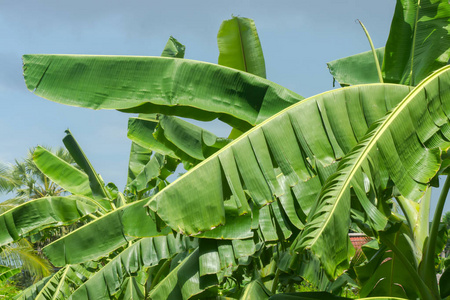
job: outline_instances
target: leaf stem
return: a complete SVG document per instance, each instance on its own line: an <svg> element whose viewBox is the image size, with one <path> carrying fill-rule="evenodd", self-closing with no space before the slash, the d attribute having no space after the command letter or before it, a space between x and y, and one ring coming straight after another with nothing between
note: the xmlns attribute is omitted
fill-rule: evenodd
<svg viewBox="0 0 450 300"><path fill-rule="evenodd" d="M377 73L379 78L380 83L384 83L381 69L377 54L375 49L371 38L367 30L362 22L359 19L357 20L363 29L367 37L370 44L370 45L375 62L375 64L377 69Z"/></svg>
<svg viewBox="0 0 450 300"><path fill-rule="evenodd" d="M421 274L428 286L432 287L434 291L438 292L438 288L434 265L434 262L436 247L438 233L445 202L450 188L450 176L447 176L446 180L443 187L437 203L430 231L430 234L425 247L424 254L423 263L422 261L423 269L423 274Z"/></svg>
<svg viewBox="0 0 450 300"><path fill-rule="evenodd" d="M272 284L271 292L274 294L276 294L276 291L278 286L279 278L281 271L278 267Z"/></svg>
<svg viewBox="0 0 450 300"><path fill-rule="evenodd" d="M418 0L417 5L415 21L414 25L414 29L412 45L411 54L411 60L410 79L410 86L414 86L413 69L414 60L415 46L417 30L417 26L419 13L420 7L420 1L422 0Z"/></svg>

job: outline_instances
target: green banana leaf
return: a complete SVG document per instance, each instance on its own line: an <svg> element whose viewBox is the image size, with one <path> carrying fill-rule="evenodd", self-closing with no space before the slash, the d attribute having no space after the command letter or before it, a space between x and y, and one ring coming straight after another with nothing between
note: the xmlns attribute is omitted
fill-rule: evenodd
<svg viewBox="0 0 450 300"><path fill-rule="evenodd" d="M260 280L254 280L246 285L244 290L241 295L240 300L250 300L255 299L268 300L269 298L272 294L264 285Z"/></svg>
<svg viewBox="0 0 450 300"><path fill-rule="evenodd" d="M167 228L162 231L158 231L157 227L152 218L148 216L142 207L147 200L140 200L121 207L93 221L86 225L55 241L43 248L44 253L55 266L63 266L67 264L76 264L99 258L107 255L112 251L138 237L150 237L170 234L170 228Z"/></svg>
<svg viewBox="0 0 450 300"><path fill-rule="evenodd" d="M63 142L69 152L75 161L84 171L88 175L90 187L92 192L93 197L96 199L102 199L107 198L108 193L106 192L103 181L100 178L98 174L93 167L87 158L79 145L69 130L66 130L66 135L63 139Z"/></svg>
<svg viewBox="0 0 450 300"><path fill-rule="evenodd" d="M122 290L124 284L132 284L133 280L127 281L140 270L157 265L163 260L171 259L175 254L182 252L187 251L196 247L196 243L188 241L190 239L180 236L176 236L170 235L151 238L145 238L138 241L126 249L110 261L102 268L92 276L71 295L70 299L110 299L118 292Z"/></svg>
<svg viewBox="0 0 450 300"><path fill-rule="evenodd" d="M341 86L344 86L360 84L377 83L379 82L376 66L372 51L369 51L332 61L326 64L335 81L338 81ZM375 49L380 63L383 62L385 47Z"/></svg>
<svg viewBox="0 0 450 300"><path fill-rule="evenodd" d="M436 70L448 64L450 57L450 31L448 24L450 17L450 8L447 0L397 0L396 6L386 46L377 50L379 61L383 61L382 69L385 82L415 85ZM372 54L370 51L329 62L328 66L333 77L342 85L348 85L379 82ZM413 67L411 74L411 63Z"/></svg>
<svg viewBox="0 0 450 300"><path fill-rule="evenodd" d="M418 201L413 201L405 198L401 196L396 197L397 201L401 207L411 231L413 239L415 246L416 261L420 261L422 258L425 245L426 239L429 235L429 218L431 195L431 189L427 189L427 190L423 197Z"/></svg>
<svg viewBox="0 0 450 300"><path fill-rule="evenodd" d="M27 288L23 290L23 291L13 298L15 300L34 300L39 293L42 289L52 277L53 276L48 276Z"/></svg>
<svg viewBox="0 0 450 300"><path fill-rule="evenodd" d="M156 153L149 159L151 160L147 163L139 174L137 174L134 180L128 184L128 188L130 188L135 191L140 192L146 191L155 188L160 182L164 180L175 171L179 161L170 157Z"/></svg>
<svg viewBox="0 0 450 300"><path fill-rule="evenodd" d="M92 197L92 192L89 186L89 179L86 173L76 168L72 165L61 159L44 148L38 145L33 153L33 160L37 167L48 177L54 182L66 190L73 194L82 195L89 197Z"/></svg>
<svg viewBox="0 0 450 300"><path fill-rule="evenodd" d="M128 169L127 186L131 184L136 178L144 169L147 164L150 160L153 152L144 147L140 146L132 141L131 146Z"/></svg>
<svg viewBox="0 0 450 300"><path fill-rule="evenodd" d="M29 90L40 96L59 103L96 109L117 109L125 112L156 113L175 115L203 120L211 120L218 118L234 127L243 130L248 129L303 98L292 91L260 77L244 72L216 65L184 59L156 57L84 56L76 55L24 55L24 77Z"/></svg>
<svg viewBox="0 0 450 300"><path fill-rule="evenodd" d="M434 71L448 64L450 57L450 29L448 25L450 20L450 6L447 0L397 0L395 11L385 49L385 58L383 64L384 79L388 82L416 85L428 76ZM411 74L411 63L413 67Z"/></svg>
<svg viewBox="0 0 450 300"><path fill-rule="evenodd" d="M178 118L169 116L161 116L157 122L151 120L139 118L130 118L128 125L128 137L135 143L145 147L150 150L158 152L162 154L168 155L176 159L181 159L186 169L189 169L230 142L228 139L219 138L210 132L188 122Z"/></svg>
<svg viewBox="0 0 450 300"><path fill-rule="evenodd" d="M37 285L33 285L34 289L23 291L16 299L26 300L30 299L39 300L66 300L74 290L74 286L79 286L93 274L81 265L67 265L51 276L50 276Z"/></svg>
<svg viewBox="0 0 450 300"><path fill-rule="evenodd" d="M194 251L175 268L157 285L150 291L149 295L150 299L159 300L157 299L166 300L176 300L181 299L185 300L205 292L207 293L209 288L215 287L218 283L216 275L210 275L200 276L198 260L199 260L199 253L198 249Z"/></svg>
<svg viewBox="0 0 450 300"><path fill-rule="evenodd" d="M91 199L83 196L75 195L64 197L57 196L55 197L45 197L30 201L15 207L0 215L0 245L4 245L16 241L32 232L46 228L71 224L82 218L95 212L101 208Z"/></svg>
<svg viewBox="0 0 450 300"><path fill-rule="evenodd" d="M358 279L361 285L360 296L363 297L386 296L414 299L420 298L417 286L411 278L409 273L405 271L405 267L394 252L381 246L373 255L368 257L368 262L361 266L355 267L355 271ZM406 234L409 234L409 229L404 224L402 228L389 236L392 241L403 253L417 270L418 263L414 251L414 244L410 244L407 239Z"/></svg>
<svg viewBox="0 0 450 300"><path fill-rule="evenodd" d="M1 265L0 266L0 282L2 282L8 279L16 274L21 272L21 269L19 268L11 268Z"/></svg>
<svg viewBox="0 0 450 300"><path fill-rule="evenodd" d="M224 66L247 72L261 77L266 78L266 74L265 63L261 45L254 21L251 19L233 16L232 19L223 21L219 30L217 37L219 52L218 64Z"/></svg>
<svg viewBox="0 0 450 300"><path fill-rule="evenodd" d="M450 147L448 130L449 126L449 113L447 99L450 99L450 67L444 67L423 81L389 113L373 125L368 133L359 143L340 163L337 172L332 176L328 178L319 195L315 206L309 213L307 226L291 248L296 251L309 249L320 258L322 265L330 278L334 278L345 270L348 266L348 243L342 243L347 238L350 208L350 186L356 187L360 185L364 186L362 172L370 183L375 194L379 189L379 181L373 171L380 167L377 162L382 160L391 179L404 197L416 201L421 198L426 189L428 184L440 169L441 157L441 149L445 151ZM362 204L367 201L365 193L358 193L355 188L358 199ZM383 200L383 195L377 195L377 199Z"/></svg>

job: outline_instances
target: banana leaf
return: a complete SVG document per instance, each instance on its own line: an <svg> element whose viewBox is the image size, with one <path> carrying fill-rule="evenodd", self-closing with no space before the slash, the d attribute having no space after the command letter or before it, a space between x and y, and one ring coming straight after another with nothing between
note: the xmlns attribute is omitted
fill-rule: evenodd
<svg viewBox="0 0 450 300"><path fill-rule="evenodd" d="M76 264L99 258L107 255L112 251L122 246L138 237L147 237L166 235L170 232L169 227L162 231L158 231L157 227L152 218L148 216L143 208L146 200L140 200L121 207L99 218L61 238L55 241L43 248L45 254L55 266L63 266L67 264Z"/></svg>
<svg viewBox="0 0 450 300"><path fill-rule="evenodd" d="M450 7L447 0L397 0L388 40L387 39L385 50L385 58L383 64L384 79L388 82L416 85L428 76L434 71L448 64L450 57L450 29L448 25L450 20Z"/></svg>
<svg viewBox="0 0 450 300"><path fill-rule="evenodd" d="M126 249L110 261L102 268L92 276L72 294L70 299L111 299L117 292L121 291L124 284L133 284L131 277L147 267L151 267L157 265L163 260L169 259L176 254L196 247L196 243L188 241L190 239L180 236L176 236L170 235L151 238L145 238L138 241Z"/></svg>
<svg viewBox="0 0 450 300"><path fill-rule="evenodd" d="M16 241L34 231L52 227L71 224L84 217L95 212L100 209L99 205L89 198L77 195L62 197L58 196L54 197L45 197L30 201L15 207L0 215L0 245L4 245Z"/></svg>
<svg viewBox="0 0 450 300"><path fill-rule="evenodd" d="M365 185L361 180L369 180L375 194L379 190L379 181L373 170L379 168L378 162L382 159L391 179L396 187L405 198L417 201L422 197L430 182L440 169L441 159L441 151L450 148L448 130L449 122L448 118L449 114L447 99L450 99L450 67L444 67L423 81L389 113L373 125L366 136L359 143L340 163L337 172L326 181L317 199L315 207L310 212L307 225L292 247L295 252L309 249L320 258L322 265L330 278L334 278L345 270L348 266L348 243L343 243L347 239L350 207L350 186ZM361 203L367 202L365 193L357 193L358 199ZM383 195L376 195L379 200L383 199ZM370 211L377 213L376 209ZM362 178L361 173L366 174Z"/></svg>
<svg viewBox="0 0 450 300"><path fill-rule="evenodd" d="M8 279L16 274L21 272L21 269L19 268L11 268L1 265L0 266L0 282L2 282Z"/></svg>
<svg viewBox="0 0 450 300"><path fill-rule="evenodd" d="M79 145L69 130L66 130L66 135L63 139L63 142L69 152L75 161L84 171L88 175L90 188L91 188L93 197L96 199L102 199L107 198L108 193L106 191L104 185L105 185L87 158Z"/></svg>
<svg viewBox="0 0 450 300"><path fill-rule="evenodd" d="M230 142L228 139L219 138L210 132L188 122L178 118L169 116L160 116L158 122L140 118L130 118L128 126L128 136L133 142L150 150L154 151L182 160L184 166L188 169L197 164Z"/></svg>
<svg viewBox="0 0 450 300"><path fill-rule="evenodd" d="M269 298L272 294L264 285L260 280L254 280L246 285L244 290L240 298L241 300L262 299L267 300L271 298Z"/></svg>
<svg viewBox="0 0 450 300"><path fill-rule="evenodd" d="M355 267L355 271L358 277L357 278L361 285L360 296L363 297L386 296L413 299L420 298L418 290L416 285L395 253L385 247L380 247L373 255L368 257L368 262L361 266ZM401 229L391 234L389 237L396 246L408 259L417 270L418 264L414 251L414 243L410 244L406 236L409 232L404 224Z"/></svg>
<svg viewBox="0 0 450 300"><path fill-rule="evenodd" d="M87 174L53 154L41 146L37 146L33 154L33 160L37 167L48 177L54 182L66 190L73 194L81 195L89 197L92 197L92 192L89 186L89 180Z"/></svg>
<svg viewBox="0 0 450 300"><path fill-rule="evenodd" d="M218 118L234 127L245 131L283 109L303 99L304 98L287 89L263 78L244 72L216 65L184 59L156 57L84 56L76 55L24 55L24 77L29 90L42 97L59 103L96 109L117 109L125 112L156 113L174 115L208 121Z"/></svg>
<svg viewBox="0 0 450 300"><path fill-rule="evenodd" d="M198 249L194 251L175 268L157 285L150 291L149 296L152 299L156 300L161 299L168 300L189 299L194 296L201 294L218 284L217 277L214 275L200 276L198 260L199 260L199 253Z"/></svg>
<svg viewBox="0 0 450 300"><path fill-rule="evenodd" d="M30 299L39 300L48 300L53 299L66 300L74 290L74 287L81 285L85 281L93 274L81 265L66 265L53 275L46 278L44 280L21 293L16 299L26 300Z"/></svg>
<svg viewBox="0 0 450 300"><path fill-rule="evenodd" d="M233 16L232 19L223 21L219 30L217 37L219 52L218 64L224 66L247 72L261 77L266 78L266 74L265 63L261 45L254 21L251 19Z"/></svg>

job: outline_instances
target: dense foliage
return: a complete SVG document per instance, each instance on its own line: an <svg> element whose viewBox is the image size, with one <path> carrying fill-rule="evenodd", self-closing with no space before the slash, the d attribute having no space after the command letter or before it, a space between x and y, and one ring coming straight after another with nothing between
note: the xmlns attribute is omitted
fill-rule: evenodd
<svg viewBox="0 0 450 300"><path fill-rule="evenodd" d="M6 245L26 237L36 238L45 230L82 221L88 223L57 239L42 250L57 271L23 291L18 299L180 299L220 297L247 299L342 299L353 288L362 299L441 299L450 295L448 266L441 267L439 283L436 274L436 261L445 244L447 228L439 223L450 183L447 179L429 227L430 195L439 175L447 174L450 143L450 67L446 65L450 57L449 31L450 7L447 1L398 0L387 47L329 63L330 70L336 80L347 87L326 92L307 99L266 79L264 58L254 22L237 16L222 23L218 35L219 65L184 59L184 46L171 36L161 57L24 55L24 75L27 87L37 95L59 103L96 109L114 109L140 115L129 119L128 136L132 140L127 187L121 193L113 183L105 184L69 130L63 142L79 169L39 146L33 153L34 164L53 182L71 195L52 195L27 202L0 215L0 245ZM218 119L234 127L229 137L221 138L178 117L206 120ZM372 240L356 252L349 239L349 231L364 233ZM181 162L188 172L170 184L167 179ZM313 287L311 292L297 291L301 287ZM382 64L377 68L374 54Z"/></svg>

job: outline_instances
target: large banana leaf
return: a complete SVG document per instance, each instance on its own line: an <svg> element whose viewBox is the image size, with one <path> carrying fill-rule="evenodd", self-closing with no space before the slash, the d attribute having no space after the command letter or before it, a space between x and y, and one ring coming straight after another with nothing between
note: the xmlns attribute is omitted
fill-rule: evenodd
<svg viewBox="0 0 450 300"><path fill-rule="evenodd" d="M401 83L415 85L436 70L446 65L450 58L450 29L448 25L450 20L450 6L447 0L397 0L395 11L391 26L389 37L386 44L385 51L385 58L383 64L384 77L387 82ZM411 74L411 63L413 66Z"/></svg>
<svg viewBox="0 0 450 300"><path fill-rule="evenodd" d="M342 160L336 173L327 179L315 205L308 217L308 222L304 230L293 246L293 250L311 249L319 258L329 277L335 277L347 268L348 250L345 242L348 232L350 201L350 188L352 185L362 206L367 201L366 194L358 192L358 186L364 186L364 180L369 180L373 190L377 194L379 183L377 176L373 171L380 167L378 162L382 159L391 179L404 197L414 201L420 199L427 188L427 185L439 170L441 161L441 149L446 151L450 146L449 124L450 76L450 67L445 67L436 72L421 83L396 106L394 110L375 124L363 140ZM379 201L383 199L383 195L377 195Z"/></svg>
<svg viewBox="0 0 450 300"><path fill-rule="evenodd" d="M40 96L59 103L96 109L118 109L126 112L159 113L189 117L202 120L220 119L234 127L245 130L304 98L289 90L265 79L248 73L216 65L183 59L159 57L82 56L78 55L24 55L24 76L28 89Z"/></svg>
<svg viewBox="0 0 450 300"><path fill-rule="evenodd" d="M109 299L122 289L124 282L134 274L146 267L151 267L159 264L161 260L169 259L176 254L185 251L192 249L196 243L191 243L188 238L184 238L180 236L175 237L171 235L150 238L145 238L138 241L118 255L92 276L72 294L70 299Z"/></svg>
<svg viewBox="0 0 450 300"><path fill-rule="evenodd" d="M158 232L155 222L148 216L143 208L145 200L141 200L121 207L105 215L74 231L62 238L46 246L43 250L46 255L55 266L63 266L67 264L75 264L98 258L106 255L115 249L138 237L166 235L171 231L168 228L162 232Z"/></svg>
<svg viewBox="0 0 450 300"><path fill-rule="evenodd" d="M46 197L30 201L15 207L0 215L0 245L4 245L17 240L33 231L46 228L70 224L86 216L95 212L101 208L91 199L86 197L75 195L64 197Z"/></svg>
<svg viewBox="0 0 450 300"><path fill-rule="evenodd" d="M220 54L219 55L218 64L239 70L245 71L261 77L266 78L266 74L265 63L261 45L254 21L251 19L233 16L233 18L229 20L223 21L219 30L217 37L218 46Z"/></svg>

